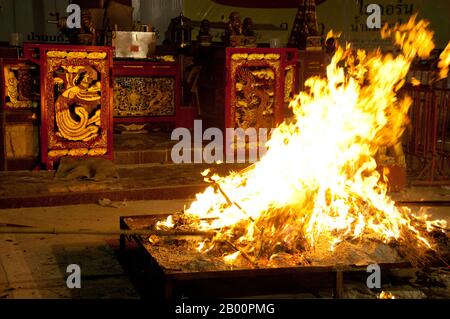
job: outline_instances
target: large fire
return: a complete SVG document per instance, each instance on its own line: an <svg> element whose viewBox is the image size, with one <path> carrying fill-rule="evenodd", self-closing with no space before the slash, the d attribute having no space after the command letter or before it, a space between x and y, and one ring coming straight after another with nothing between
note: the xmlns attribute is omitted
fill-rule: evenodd
<svg viewBox="0 0 450 319"><path fill-rule="evenodd" d="M368 240L388 244L406 245L416 253L432 249L434 244L429 232L433 225L443 226L444 221L431 221L425 216L414 216L408 208L396 206L394 201L387 195L386 177L377 170L376 155L380 147L397 145L408 121L407 112L413 101L408 97L400 98L397 94L404 84L410 65L415 57L426 58L434 48L433 35L425 21L417 21L415 16L406 24L382 29L382 38L392 38L399 49L396 54L382 54L381 50L369 53L362 50L353 50L350 45L339 47L327 69L327 79L311 78L306 81L307 92L300 92L290 104L295 116L293 121L283 123L275 129L268 143L268 151L264 157L246 170L223 177L204 172L204 176L211 184L185 211L182 221L195 230L218 232L214 238L199 242L198 251L206 253L223 241L232 242L237 251L223 257L226 263L231 263L241 255L253 261L271 259L282 247L292 255L321 254L334 251L340 244L347 242L358 244ZM444 71L450 62L447 49L441 58L440 68ZM176 226L172 215L167 221L159 223L160 228Z"/></svg>

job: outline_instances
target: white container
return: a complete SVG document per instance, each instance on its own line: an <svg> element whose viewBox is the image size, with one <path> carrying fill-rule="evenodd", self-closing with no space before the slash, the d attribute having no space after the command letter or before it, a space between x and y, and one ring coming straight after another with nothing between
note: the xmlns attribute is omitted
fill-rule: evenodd
<svg viewBox="0 0 450 319"><path fill-rule="evenodd" d="M156 47L156 43L157 39L156 32L138 32L118 31L113 32L112 45L115 49L115 58L124 58L145 59L150 55L155 53Z"/></svg>

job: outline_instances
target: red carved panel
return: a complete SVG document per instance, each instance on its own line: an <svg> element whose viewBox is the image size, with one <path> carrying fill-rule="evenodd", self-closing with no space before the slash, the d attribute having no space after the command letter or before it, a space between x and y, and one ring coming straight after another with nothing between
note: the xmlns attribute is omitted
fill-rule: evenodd
<svg viewBox="0 0 450 319"><path fill-rule="evenodd" d="M26 170L33 169L39 162L39 137L38 109L39 105L39 68L23 59L11 58L0 59L0 90L1 94L0 119L0 170Z"/></svg>
<svg viewBox="0 0 450 319"><path fill-rule="evenodd" d="M244 129L252 128L259 129L264 128L270 130L284 121L287 107L297 90L298 50L290 48L226 48L226 73L225 128L240 128ZM225 141L225 147L227 154L234 141Z"/></svg>
<svg viewBox="0 0 450 319"><path fill-rule="evenodd" d="M114 123L141 123L164 122L180 123L182 115L180 109L181 97L179 64L175 61L171 62L152 62L130 61L114 61L114 100L121 101L120 105L115 105L114 113ZM143 108L141 104L152 104L153 100L154 107Z"/></svg>
<svg viewBox="0 0 450 319"><path fill-rule="evenodd" d="M37 109L39 104L39 72L38 67L26 61L15 59L5 59L0 63L1 69L2 105L5 110L17 111L24 110Z"/></svg>
<svg viewBox="0 0 450 319"><path fill-rule="evenodd" d="M271 128L281 123L284 119L286 106L297 90L297 67L298 53L297 49L283 48L227 48L226 55L227 73L225 113L225 126L229 128L246 128L250 127L261 128Z"/></svg>
<svg viewBox="0 0 450 319"><path fill-rule="evenodd" d="M61 157L68 156L80 157L91 156L101 156L112 160L112 97L110 72L112 68L112 47L103 47L27 44L24 49L26 56L31 60L39 63L41 71L41 154L42 160L50 169Z"/></svg>

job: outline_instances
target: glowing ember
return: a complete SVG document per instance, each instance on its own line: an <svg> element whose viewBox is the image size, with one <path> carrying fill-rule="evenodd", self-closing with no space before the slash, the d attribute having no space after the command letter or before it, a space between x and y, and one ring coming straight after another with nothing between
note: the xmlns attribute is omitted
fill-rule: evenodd
<svg viewBox="0 0 450 319"><path fill-rule="evenodd" d="M158 222L157 225L159 227L163 226L169 228L173 228L175 225L173 220L173 216L170 215L164 222Z"/></svg>
<svg viewBox="0 0 450 319"><path fill-rule="evenodd" d="M419 86L421 83L419 80L414 77L412 77L411 82L412 85L415 86Z"/></svg>
<svg viewBox="0 0 450 319"><path fill-rule="evenodd" d="M206 171L204 175L212 185L199 195L185 212L184 217L189 226L198 230L218 231L216 237L198 245L199 251L209 251L223 241L231 242L241 251L225 256L225 262L231 263L240 253L254 260L264 257L267 261L273 256L312 254L318 256L331 252L344 243L364 247L363 242L394 243L399 246L406 245L415 255L433 248L433 242L427 231L434 224L444 223L427 221L428 216L414 217L408 208L394 206L394 201L387 196L386 178L377 171L377 164L374 158L380 146L396 145L403 133L407 119L407 112L413 101L408 97L399 99L397 92L403 85L412 61L416 56L427 58L434 46L432 39L433 33L427 29L428 23L424 21L416 22L414 16L407 24L382 29L382 38L392 38L401 49L401 53L383 55L380 50L370 53L360 50L354 51L349 44L345 48L339 47L327 70L328 79L310 78L305 82L309 92L302 92L289 104L295 115L295 121L282 124L275 129L268 144L268 152L261 160L246 170L221 178ZM448 53L442 57L440 68L444 69L450 62ZM173 219L169 219L159 227L174 227Z"/></svg>
<svg viewBox="0 0 450 319"><path fill-rule="evenodd" d="M237 257L239 256L240 252L238 251L234 253L226 256L225 255L224 260L226 263L233 264Z"/></svg>
<svg viewBox="0 0 450 319"><path fill-rule="evenodd" d="M383 291L379 294L378 299L395 299L395 297L392 293Z"/></svg>

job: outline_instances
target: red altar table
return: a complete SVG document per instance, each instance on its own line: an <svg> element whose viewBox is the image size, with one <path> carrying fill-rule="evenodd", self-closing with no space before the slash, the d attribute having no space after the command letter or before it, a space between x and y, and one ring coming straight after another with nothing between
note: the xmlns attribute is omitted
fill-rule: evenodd
<svg viewBox="0 0 450 319"><path fill-rule="evenodd" d="M180 76L179 67L177 62L159 62L137 61L115 60L113 72L114 78L114 123L130 124L135 123L143 123L167 122L178 124L181 110L180 107Z"/></svg>

